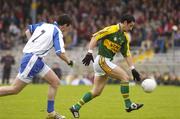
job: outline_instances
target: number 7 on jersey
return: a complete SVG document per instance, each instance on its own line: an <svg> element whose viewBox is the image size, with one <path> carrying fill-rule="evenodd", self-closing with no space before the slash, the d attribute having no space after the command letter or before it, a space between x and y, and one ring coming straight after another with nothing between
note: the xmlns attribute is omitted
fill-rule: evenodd
<svg viewBox="0 0 180 119"><path fill-rule="evenodd" d="M45 33L45 30L41 30L41 34L40 34L35 38L31 41L33 42L39 38L39 37Z"/></svg>

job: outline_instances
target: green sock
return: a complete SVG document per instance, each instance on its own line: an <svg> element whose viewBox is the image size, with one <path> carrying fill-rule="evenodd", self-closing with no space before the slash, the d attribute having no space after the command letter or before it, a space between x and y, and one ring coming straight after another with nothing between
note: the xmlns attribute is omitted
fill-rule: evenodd
<svg viewBox="0 0 180 119"><path fill-rule="evenodd" d="M81 107L86 103L93 99L93 97L91 92L87 92L80 101L79 101L74 105L75 107L75 109L80 110Z"/></svg>
<svg viewBox="0 0 180 119"><path fill-rule="evenodd" d="M129 98L129 82L122 82L121 85L121 93L124 99L126 109L127 108L129 108L132 102L131 101Z"/></svg>

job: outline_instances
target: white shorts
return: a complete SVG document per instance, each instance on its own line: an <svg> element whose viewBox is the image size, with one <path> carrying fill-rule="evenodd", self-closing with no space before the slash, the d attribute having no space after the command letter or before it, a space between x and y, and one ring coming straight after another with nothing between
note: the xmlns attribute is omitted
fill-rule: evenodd
<svg viewBox="0 0 180 119"><path fill-rule="evenodd" d="M50 69L51 70L43 61L42 58L39 57L31 53L26 53L28 54L24 54L22 59L21 62L18 75L17 74L17 78L21 80L26 83L30 83L32 80L34 76L38 75L42 77L44 77L47 73Z"/></svg>
<svg viewBox="0 0 180 119"><path fill-rule="evenodd" d="M95 76L102 76L106 74L107 74L107 73L112 71L112 69L114 69L117 65L111 62L109 58L106 58L100 55L97 55L97 56L94 61L93 66L95 74Z"/></svg>

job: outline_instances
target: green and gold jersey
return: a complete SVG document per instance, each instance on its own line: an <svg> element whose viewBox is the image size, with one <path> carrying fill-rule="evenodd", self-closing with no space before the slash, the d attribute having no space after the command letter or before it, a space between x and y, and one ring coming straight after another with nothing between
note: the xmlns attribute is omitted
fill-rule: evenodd
<svg viewBox="0 0 180 119"><path fill-rule="evenodd" d="M128 33L124 32L121 31L120 28L119 24L115 25L114 25L107 27L106 27L103 29L93 34L93 36L95 39L100 41L98 47L98 54L105 57L110 58L112 60L114 56L117 52L121 52L121 54L125 57L130 56L129 43L130 39Z"/></svg>

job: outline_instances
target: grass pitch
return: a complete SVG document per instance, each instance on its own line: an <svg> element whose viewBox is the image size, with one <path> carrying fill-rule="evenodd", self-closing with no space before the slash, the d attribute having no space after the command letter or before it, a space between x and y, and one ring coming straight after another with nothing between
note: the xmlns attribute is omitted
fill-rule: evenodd
<svg viewBox="0 0 180 119"><path fill-rule="evenodd" d="M118 85L107 85L104 90L101 96L97 98L90 102L81 109L80 114L80 119L180 119L180 87L168 86L160 86L152 93L148 94L143 92L139 86L134 86L130 88L130 96L133 101L138 102L144 103L144 107L138 111L134 111L130 113L125 112L123 99L121 95L119 90L120 90ZM46 105L47 99L46 97L47 93L48 85L28 85L19 95L4 97L0 97L0 119L45 119L46 113ZM69 111L69 107L80 99L85 92L89 91L92 87L84 86L60 86L56 99L55 106L55 110L65 115L67 119L74 119Z"/></svg>

